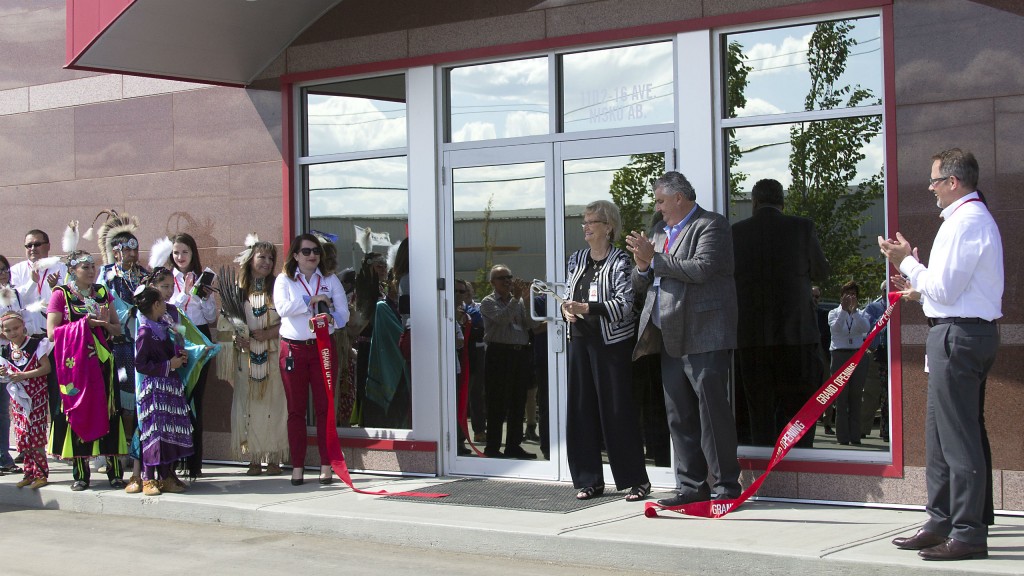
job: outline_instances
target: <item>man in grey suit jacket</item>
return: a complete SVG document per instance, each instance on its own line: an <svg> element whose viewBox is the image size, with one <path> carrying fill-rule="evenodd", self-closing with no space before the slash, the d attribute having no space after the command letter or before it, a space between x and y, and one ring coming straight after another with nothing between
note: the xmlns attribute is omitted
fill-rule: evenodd
<svg viewBox="0 0 1024 576"><path fill-rule="evenodd" d="M749 417L752 445L772 446L783 429L821 384L821 362L818 350L820 338L811 291L811 280L820 281L828 277L829 267L817 237L814 222L806 218L783 214L784 197L782 184L772 178L757 181L752 190L753 216L732 225L736 271L735 276L739 309L737 365L737 382L742 388ZM812 429L796 444L800 447L812 448L814 433Z"/></svg>
<svg viewBox="0 0 1024 576"><path fill-rule="evenodd" d="M676 496L658 501L664 507L709 500L712 494L706 480L710 470L718 498L734 498L740 495L739 466L736 456L736 430L729 399L729 372L732 351L737 341L737 311L731 230L724 216L697 207L695 191L684 175L669 171L655 182L655 205L662 215L662 223L655 225L649 236L633 231L626 240L636 263L632 276L635 293L647 293L640 321L634 358L660 353L669 428L675 450Z"/></svg>

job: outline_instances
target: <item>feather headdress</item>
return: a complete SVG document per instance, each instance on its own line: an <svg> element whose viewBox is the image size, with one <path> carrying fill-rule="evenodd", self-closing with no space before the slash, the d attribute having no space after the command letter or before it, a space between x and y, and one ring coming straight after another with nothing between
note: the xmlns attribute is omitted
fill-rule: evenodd
<svg viewBox="0 0 1024 576"><path fill-rule="evenodd" d="M363 230L361 235L356 239L357 244L362 250L365 255L372 251L373 242L372 241L372 231L369 227L363 228Z"/></svg>
<svg viewBox="0 0 1024 576"><path fill-rule="evenodd" d="M76 250L79 242L79 220L71 220L65 230L62 239L62 249L65 254L70 254Z"/></svg>
<svg viewBox="0 0 1024 576"><path fill-rule="evenodd" d="M166 267L173 250L173 243L169 238L165 236L154 243L151 249L149 264L150 270L154 270L158 267Z"/></svg>
<svg viewBox="0 0 1024 576"><path fill-rule="evenodd" d="M53 267L60 263L61 258L57 256L52 256L35 261L32 265L33 269L37 271L43 271Z"/></svg>
<svg viewBox="0 0 1024 576"><path fill-rule="evenodd" d="M257 234L253 233L249 233L246 237L244 244L244 248L233 261L241 266L251 256L252 250L254 245L259 242L259 238Z"/></svg>
<svg viewBox="0 0 1024 576"><path fill-rule="evenodd" d="M126 213L119 213L114 209L100 211L94 219L93 224L102 216L106 215L107 219L99 228L97 234L97 243L106 265L114 262L114 253L113 239L120 234L127 233L134 235L139 226L138 218ZM91 237L92 226L84 237Z"/></svg>

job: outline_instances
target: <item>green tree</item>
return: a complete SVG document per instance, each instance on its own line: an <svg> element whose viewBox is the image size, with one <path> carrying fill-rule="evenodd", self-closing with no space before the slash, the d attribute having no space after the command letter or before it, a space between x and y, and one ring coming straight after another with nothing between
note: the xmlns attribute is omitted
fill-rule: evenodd
<svg viewBox="0 0 1024 576"><path fill-rule="evenodd" d="M857 164L865 158L864 147L881 133L881 116L863 116L850 118L797 123L790 128L791 155L789 165L792 183L786 197L787 212L807 217L815 222L821 244L832 270L831 276L822 288L824 294L838 294L840 285L853 278L867 289L861 292L869 298L884 277L885 268L877 259L860 256L869 242L859 231L868 218L866 210L883 195L883 171L856 185L852 184L857 176ZM854 25L847 20L818 23L810 40L807 59L811 77L811 86L805 98L805 110L820 110L880 103L871 91L860 86L840 85L838 81L846 69L851 50L858 43L849 35Z"/></svg>
<svg viewBox="0 0 1024 576"><path fill-rule="evenodd" d="M610 195L620 211L623 232L614 244L620 248L625 249L624 238L629 231L647 231L648 227L644 215L651 213L653 202L653 184L665 171L664 155L660 153L631 154L628 164L614 173L610 190Z"/></svg>
<svg viewBox="0 0 1024 576"><path fill-rule="evenodd" d="M483 266L478 268L474 284L474 290L477 301L491 292L489 276L490 270L493 265L493 252L495 244L491 231L494 194L492 193L489 197L484 212L481 233L483 241Z"/></svg>
<svg viewBox="0 0 1024 576"><path fill-rule="evenodd" d="M743 51L743 47L738 41L733 41L728 44L726 54L726 118L735 118L736 110L746 106L745 90L748 84L748 74L753 68L745 63L748 57ZM730 203L746 198L742 188L743 183L749 176L737 169L743 153L735 136L735 129L731 128L727 131L728 147L728 154L727 158L729 173L728 183Z"/></svg>

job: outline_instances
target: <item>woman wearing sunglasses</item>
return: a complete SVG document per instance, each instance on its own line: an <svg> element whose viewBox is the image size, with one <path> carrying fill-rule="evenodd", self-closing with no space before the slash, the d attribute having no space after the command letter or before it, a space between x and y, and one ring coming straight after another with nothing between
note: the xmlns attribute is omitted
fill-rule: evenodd
<svg viewBox="0 0 1024 576"><path fill-rule="evenodd" d="M328 420L328 401L315 336L310 327L310 319L317 314L318 306L325 303L331 314L330 333L346 325L348 318L348 308L345 292L336 275L324 273L321 258L324 251L319 240L311 234L301 234L293 240L283 270L274 284L274 303L281 320L280 332L281 342L279 359L288 412L287 427L292 468L291 485L302 485L306 450L306 410L311 389L316 420L318 446L321 464L320 484L331 484L332 478L326 444L326 435ZM333 372L337 371L337 357L333 349L333 344L329 342Z"/></svg>

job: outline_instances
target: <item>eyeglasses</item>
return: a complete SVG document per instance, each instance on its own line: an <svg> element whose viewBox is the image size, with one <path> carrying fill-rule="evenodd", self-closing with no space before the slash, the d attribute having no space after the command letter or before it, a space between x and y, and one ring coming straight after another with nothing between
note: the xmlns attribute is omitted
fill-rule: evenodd
<svg viewBox="0 0 1024 576"><path fill-rule="evenodd" d="M40 247L49 244L49 242L29 242L24 245L25 250L26 249L31 249Z"/></svg>
<svg viewBox="0 0 1024 576"><path fill-rule="evenodd" d="M511 275L504 275L500 276L494 276L491 280L508 281L512 280L513 276Z"/></svg>
<svg viewBox="0 0 1024 576"><path fill-rule="evenodd" d="M607 222L605 221L601 221L597 220L587 221L586 220L581 223L581 227L584 228L591 226L595 224L607 224Z"/></svg>
<svg viewBox="0 0 1024 576"><path fill-rule="evenodd" d="M300 248L299 251L303 256L317 255L318 256L322 254L322 249L318 247L309 248L308 246L304 248Z"/></svg>
<svg viewBox="0 0 1024 576"><path fill-rule="evenodd" d="M930 178L929 182L929 186L934 186L939 183L951 177L949 176L944 176L942 177L934 178Z"/></svg>

